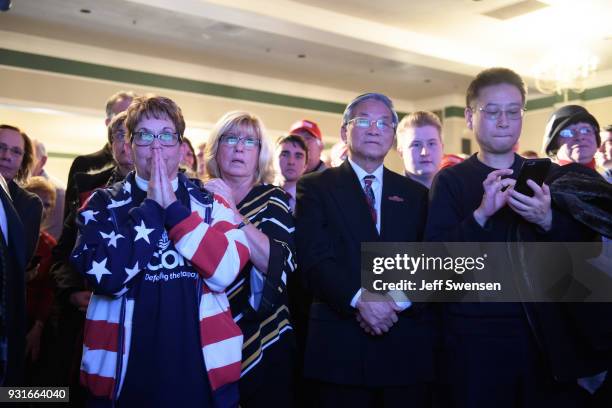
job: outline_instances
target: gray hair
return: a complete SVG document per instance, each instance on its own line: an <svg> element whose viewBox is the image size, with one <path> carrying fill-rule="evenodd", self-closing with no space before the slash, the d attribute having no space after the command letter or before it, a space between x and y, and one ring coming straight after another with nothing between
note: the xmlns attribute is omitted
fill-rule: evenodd
<svg viewBox="0 0 612 408"><path fill-rule="evenodd" d="M394 108L393 103L390 98L383 94L377 93L366 93L357 97L350 102L345 109L343 115L343 119L342 126L346 126L353 117L353 111L356 106L361 103L367 100L376 100L381 102L389 109L392 114L394 127L396 127L399 121L397 113Z"/></svg>
<svg viewBox="0 0 612 408"><path fill-rule="evenodd" d="M113 115L112 108L114 104L121 100L128 99L133 99L137 96L134 92L130 91L119 91L107 99L105 108L106 114L107 119L112 119Z"/></svg>
<svg viewBox="0 0 612 408"><path fill-rule="evenodd" d="M42 157L48 156L47 155L47 154L45 146L43 143L36 139L33 139L32 142L37 160L38 160Z"/></svg>

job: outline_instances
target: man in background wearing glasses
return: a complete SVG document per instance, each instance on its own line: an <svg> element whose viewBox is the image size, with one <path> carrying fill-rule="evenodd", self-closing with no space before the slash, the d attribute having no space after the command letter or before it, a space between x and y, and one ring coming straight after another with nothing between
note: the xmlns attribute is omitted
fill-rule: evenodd
<svg viewBox="0 0 612 408"><path fill-rule="evenodd" d="M26 239L25 243L26 263L30 260L36 249L42 214L42 203L38 197L20 187L19 183L25 183L29 175L33 162L33 148L31 140L27 134L18 128L8 125L0 125L0 172L7 182L10 195L13 205L17 211L23 224Z"/></svg>
<svg viewBox="0 0 612 408"><path fill-rule="evenodd" d="M320 173L306 174L297 183L296 227L298 263L308 288L313 294L305 356L305 377L318 381L320 407L368 407L373 406L396 407L427 407L431 398L430 387L433 377L433 353L435 340L435 325L430 307L414 307L408 300L368 292L361 287L360 260L362 242L408 242L422 240L427 205L426 188L414 181L386 169L383 162L394 141L398 118L390 99L383 94L369 93L357 97L346 107L340 131L342 140L348 145L348 159L339 166Z"/></svg>
<svg viewBox="0 0 612 408"><path fill-rule="evenodd" d="M560 304L526 303L522 298L513 303L449 303L444 305L444 347L442 361L443 382L449 387L445 405L456 407L576 407L587 406L588 392L578 386L577 379L600 372L606 360L594 361L582 360L582 351L572 337L575 333ZM533 192L532 198L513 189L524 159L512 151L521 133L526 95L526 88L521 76L506 68L492 68L480 72L469 85L466 97L465 119L468 127L473 133L481 150L463 162L439 172L432 185L426 233L426 240L446 242L524 242L575 241L584 228L552 204L548 180L541 186L530 179L527 184ZM502 252L488 258L488 269L494 272L508 269L503 265L517 265L513 276L493 277L499 280L506 278L510 287L528 272L519 261ZM558 254L548 254L537 257L550 264ZM552 164L549 176L560 167ZM521 282L522 287L530 287L528 283Z"/></svg>
<svg viewBox="0 0 612 408"><path fill-rule="evenodd" d="M27 179L32 160L32 145L28 136L19 128L5 124L0 124L0 205L0 355L0 386L23 385L24 373L24 357L26 328L25 301L25 270L36 248L42 213L42 203L38 197L20 187L17 183Z"/></svg>
<svg viewBox="0 0 612 408"><path fill-rule="evenodd" d="M561 166L563 173L569 173L580 174L580 182L585 184L599 179L596 166L595 156L602 142L601 136L607 136L603 131L600 135L600 127L596 118L582 106L576 105L568 105L560 108L551 115L547 124L543 148L548 156ZM595 391L593 407L606 407L611 405L612 397L612 380L608 364L594 371L581 382L595 385L591 391ZM603 211L607 211L607 218L611 217L612 208L607 204L603 204L605 197L610 197L610 190L603 180L599 184L594 184L585 192L590 201L602 200ZM612 264L612 235L603 233L603 250L599 258L604 268L609 275ZM610 316L609 303L592 303L586 306L592 308L589 313L590 318L606 312ZM599 320L594 319L602 333L609 329ZM576 212L586 214L591 212L585 209ZM572 185L573 181L566 180L563 184ZM596 224L606 224L597 219ZM582 267L588 274L588 268ZM574 185L570 189L577 189Z"/></svg>
<svg viewBox="0 0 612 408"><path fill-rule="evenodd" d="M563 166L572 163L578 163L595 170L596 166L594 157L601 143L599 124L595 117L588 112L584 107L577 105L568 105L562 107L553 113L549 119L546 129L544 144L544 149L548 156L552 158L559 164Z"/></svg>
<svg viewBox="0 0 612 408"><path fill-rule="evenodd" d="M178 171L185 124L180 108L166 97L151 96L135 99L126 112L126 145L132 156L135 169L122 181L106 189L97 190L77 216L79 235L70 261L94 289L87 311L81 369L81 381L90 393L90 402L105 406L203 406L237 406L242 342L242 333L231 317L225 290L248 260L250 253L244 232L236 228L237 220L223 198L205 191L198 179L190 180Z"/></svg>

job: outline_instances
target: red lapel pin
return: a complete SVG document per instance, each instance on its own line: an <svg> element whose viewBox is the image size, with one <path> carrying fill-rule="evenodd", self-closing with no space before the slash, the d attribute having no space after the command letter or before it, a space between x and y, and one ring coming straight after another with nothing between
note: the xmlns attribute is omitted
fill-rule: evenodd
<svg viewBox="0 0 612 408"><path fill-rule="evenodd" d="M388 199L395 202L404 202L404 199L396 195L392 195L394 196L389 196Z"/></svg>

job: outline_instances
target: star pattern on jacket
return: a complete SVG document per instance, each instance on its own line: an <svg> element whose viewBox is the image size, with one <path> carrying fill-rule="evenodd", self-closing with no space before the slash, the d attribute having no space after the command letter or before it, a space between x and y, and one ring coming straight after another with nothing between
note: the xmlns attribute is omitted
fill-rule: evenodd
<svg viewBox="0 0 612 408"><path fill-rule="evenodd" d="M95 214L96 216L99 212L100 211L87 210L85 211L84 211L80 214L82 215L84 220L84 224L87 225L89 221L97 221L95 218Z"/></svg>
<svg viewBox="0 0 612 408"><path fill-rule="evenodd" d="M125 283L129 280L133 278L140 270L140 268L138 264L138 262L137 260L133 268L124 268L127 275L127 276L124 282Z"/></svg>
<svg viewBox="0 0 612 408"><path fill-rule="evenodd" d="M111 231L110 234L107 234L101 231L100 230L100 235L105 239L109 239L108 246L112 246L116 248L117 248L117 240L121 238L126 238L121 234L116 234L115 231Z"/></svg>
<svg viewBox="0 0 612 408"><path fill-rule="evenodd" d="M141 224L139 225L134 226L134 228L137 233L136 237L134 238L134 242L138 241L139 239L143 239L148 243L150 244L149 235L155 229L151 228L147 228L145 224L144 225L144 220L141 220Z"/></svg>
<svg viewBox="0 0 612 408"><path fill-rule="evenodd" d="M88 248L86 244L84 244L80 251L75 250L72 255L73 258L77 258L82 254L79 252L83 251L86 251Z"/></svg>
<svg viewBox="0 0 612 408"><path fill-rule="evenodd" d="M100 283L102 276L106 275L110 275L111 273L106 267L106 263L108 258L104 258L101 262L98 262L94 260L92 263L92 268L88 271L86 272L87 274L96 276L97 282Z"/></svg>
<svg viewBox="0 0 612 408"><path fill-rule="evenodd" d="M122 200L117 200L111 199L111 204L110 204L106 207L109 209L121 207L128 204L132 201L132 198L130 197L126 198L128 199Z"/></svg>
<svg viewBox="0 0 612 408"><path fill-rule="evenodd" d="M236 229L234 212L222 203L215 203L212 195L201 188L201 183L194 184L188 196L180 195L182 208L175 206L173 217L179 223L170 228L165 223L164 210L138 192L132 198L128 191L136 189L133 172L123 181L105 189L98 189L86 204L87 215L77 219L79 233L73 253L77 257L71 260L75 269L85 277L93 291L88 310L83 346L84 355L79 376L93 395L111 400L116 396L116 386L124 379L126 365L121 365L121 361L129 361L129 347L125 348L120 339L129 340L129 331L140 328L141 321L134 319L134 311L139 299L144 306L148 303L136 280L148 271L175 269L169 265L178 262L179 256L184 258L185 266L193 269L201 278L196 293L198 301L196 308L199 334L216 332L210 339L202 340L192 355L202 356L211 391L239 381L243 335L233 320L225 291L249 261L250 249L244 232ZM159 259L159 249L172 247L174 259ZM179 173L179 182L188 187L193 183ZM190 277L184 276L190 293L193 287ZM174 293L172 288L163 289L160 281L160 293ZM90 225L85 225L84 218L97 221ZM205 366L206 361L215 361L214 367ZM98 335L103 339L112 338L120 341L100 341ZM85 242L90 248L85 251ZM194 303L189 299L188 306Z"/></svg>

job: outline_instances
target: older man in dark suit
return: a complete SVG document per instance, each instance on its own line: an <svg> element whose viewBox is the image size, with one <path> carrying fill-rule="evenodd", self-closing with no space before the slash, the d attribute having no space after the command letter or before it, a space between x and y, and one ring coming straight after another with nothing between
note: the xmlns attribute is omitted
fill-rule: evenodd
<svg viewBox="0 0 612 408"><path fill-rule="evenodd" d="M434 314L428 306L417 308L408 301L395 300L391 296L368 293L360 288L360 246L362 242L421 241L427 209L427 190L417 183L390 171L383 166L384 159L393 144L398 119L390 98L380 94L371 93L359 96L348 105L344 113L341 134L348 147L348 159L339 167L303 177L298 183L297 192L296 225L299 264L307 285L315 296L311 310L305 362L305 376L319 381L320 406L343 406L359 407L380 406L399 406L424 407L430 404L430 385L434 377L433 352L436 336Z"/></svg>

